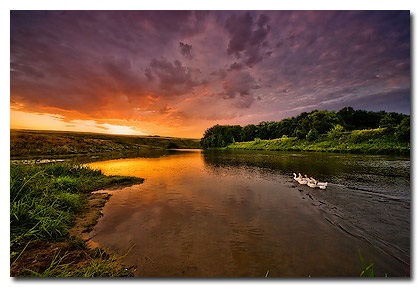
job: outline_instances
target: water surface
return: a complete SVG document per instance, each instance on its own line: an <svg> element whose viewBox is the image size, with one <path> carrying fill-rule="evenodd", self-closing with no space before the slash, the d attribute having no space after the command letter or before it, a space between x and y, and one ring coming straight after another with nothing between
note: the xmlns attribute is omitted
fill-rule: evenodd
<svg viewBox="0 0 420 287"><path fill-rule="evenodd" d="M130 250L124 260L127 264L136 266L135 275L148 277L175 276L223 277L263 276L269 271L269 276L292 277L321 276L358 276L361 270L358 254L360 249L365 258L374 262L376 274L392 276L408 276L410 272L410 191L409 162L408 158L355 156L347 155L303 153L255 152L221 152L181 151L154 158L137 158L113 160L91 163L92 167L101 169L107 174L133 175L145 178L144 184L113 191L113 195L103 210L104 214L91 234L95 243L122 254ZM332 182L325 191L311 189L297 184L292 178L292 172L303 172L320 180Z"/></svg>

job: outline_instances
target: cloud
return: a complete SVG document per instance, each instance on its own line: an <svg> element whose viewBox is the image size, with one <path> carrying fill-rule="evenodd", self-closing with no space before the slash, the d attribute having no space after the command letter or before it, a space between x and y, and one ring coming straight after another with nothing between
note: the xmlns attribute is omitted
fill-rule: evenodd
<svg viewBox="0 0 420 287"><path fill-rule="evenodd" d="M219 69L219 70L211 72L210 75L213 76L217 77L218 79L222 80L227 77L227 72L223 69Z"/></svg>
<svg viewBox="0 0 420 287"><path fill-rule="evenodd" d="M172 63L164 58L158 59L153 59L150 64L150 70L153 75L158 79L159 83L159 90L157 92L167 96L173 96L182 95L190 92L196 85L197 87L200 83L199 77L201 72L197 69L190 68L183 66L180 61L176 60Z"/></svg>
<svg viewBox="0 0 420 287"><path fill-rule="evenodd" d="M411 86L410 11L166 11L11 11L10 44L10 98L12 107L24 111L60 114L69 119L96 120L131 120L139 125L162 126L171 121L172 126L182 123L193 125L197 119L230 122L242 118L243 123L261 120L279 120L283 115L294 116L299 112L317 108L339 109L341 105L364 105L368 107L380 106L384 109L409 112L410 103L408 99ZM209 127L214 122L203 122ZM367 105L371 97L373 105Z"/></svg>
<svg viewBox="0 0 420 287"><path fill-rule="evenodd" d="M190 60L194 57L192 55L191 53L192 49L192 45L185 44L181 42L179 42L180 47L181 51L181 54L186 58Z"/></svg>
<svg viewBox="0 0 420 287"><path fill-rule="evenodd" d="M268 44L266 40L267 36L271 29L270 25L268 25L269 17L262 13L255 22L251 14L248 12L241 16L233 15L226 20L225 27L228 32L229 32L230 38L227 49L227 53L230 55L235 55L237 59L243 57L244 64L251 67L263 60L264 55L267 55L264 49Z"/></svg>
<svg viewBox="0 0 420 287"><path fill-rule="evenodd" d="M245 66L241 63L234 62L234 63L230 65L228 70L239 70L243 68Z"/></svg>
<svg viewBox="0 0 420 287"><path fill-rule="evenodd" d="M249 108L255 100L252 94L252 90L260 88L255 80L248 71L235 70L230 72L224 80L222 84L224 91L220 94L226 99L235 99L234 105L239 108Z"/></svg>

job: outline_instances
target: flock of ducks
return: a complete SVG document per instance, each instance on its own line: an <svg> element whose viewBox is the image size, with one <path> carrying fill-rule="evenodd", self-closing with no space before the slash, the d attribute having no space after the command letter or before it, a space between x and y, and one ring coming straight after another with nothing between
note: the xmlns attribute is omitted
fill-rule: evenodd
<svg viewBox="0 0 420 287"><path fill-rule="evenodd" d="M316 180L312 177L308 178L306 174L304 177L299 173L298 172L299 176L296 175L296 173L293 173L294 177L294 181L295 180L300 184L308 185L309 187L314 188L326 189L326 188L328 184L327 182L320 182Z"/></svg>

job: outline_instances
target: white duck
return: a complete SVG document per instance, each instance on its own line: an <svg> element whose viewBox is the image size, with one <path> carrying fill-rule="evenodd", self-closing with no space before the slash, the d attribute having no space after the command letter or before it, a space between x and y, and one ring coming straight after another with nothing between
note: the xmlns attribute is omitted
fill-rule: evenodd
<svg viewBox="0 0 420 287"><path fill-rule="evenodd" d="M312 180L316 183L316 187L319 187L321 189L326 189L326 188L328 184L328 182L320 182L316 180L312 177L311 176L311 180Z"/></svg>
<svg viewBox="0 0 420 287"><path fill-rule="evenodd" d="M313 177L308 178L307 174L306 176L305 174L305 179L306 179L308 183L312 183L313 184L317 182Z"/></svg>
<svg viewBox="0 0 420 287"><path fill-rule="evenodd" d="M309 181L308 180L307 185L312 188L316 188L317 187L317 183L315 182Z"/></svg>
<svg viewBox="0 0 420 287"><path fill-rule="evenodd" d="M297 180L300 184L307 184L308 180L307 182L307 179L303 178L301 174L299 172L299 176Z"/></svg>
<svg viewBox="0 0 420 287"><path fill-rule="evenodd" d="M298 181L299 178L297 177L296 173L293 173L294 177L294 180L297 181Z"/></svg>
<svg viewBox="0 0 420 287"><path fill-rule="evenodd" d="M321 188L319 189L324 189L325 190L328 184L328 182L317 182L317 187Z"/></svg>

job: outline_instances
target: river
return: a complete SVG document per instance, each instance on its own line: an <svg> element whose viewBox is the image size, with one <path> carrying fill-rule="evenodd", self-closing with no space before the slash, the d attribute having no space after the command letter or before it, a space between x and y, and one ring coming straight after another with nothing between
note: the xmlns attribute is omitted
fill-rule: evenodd
<svg viewBox="0 0 420 287"><path fill-rule="evenodd" d="M135 267L135 277L281 277L285 278L304 277L358 277L361 270L359 250L367 262L373 262L376 276L410 276L411 264L411 215L410 160L406 157L376 156L321 153L260 152L250 151L218 151L180 150L168 152L159 157L142 157L100 161L89 163L92 168L100 169L106 174L130 175L145 178L144 183L116 190L104 191L114 194L103 210L103 216L90 234L92 245L108 248L118 254L125 254L124 263ZM313 189L300 185L293 178L293 172L300 172L329 183L327 190Z"/></svg>

